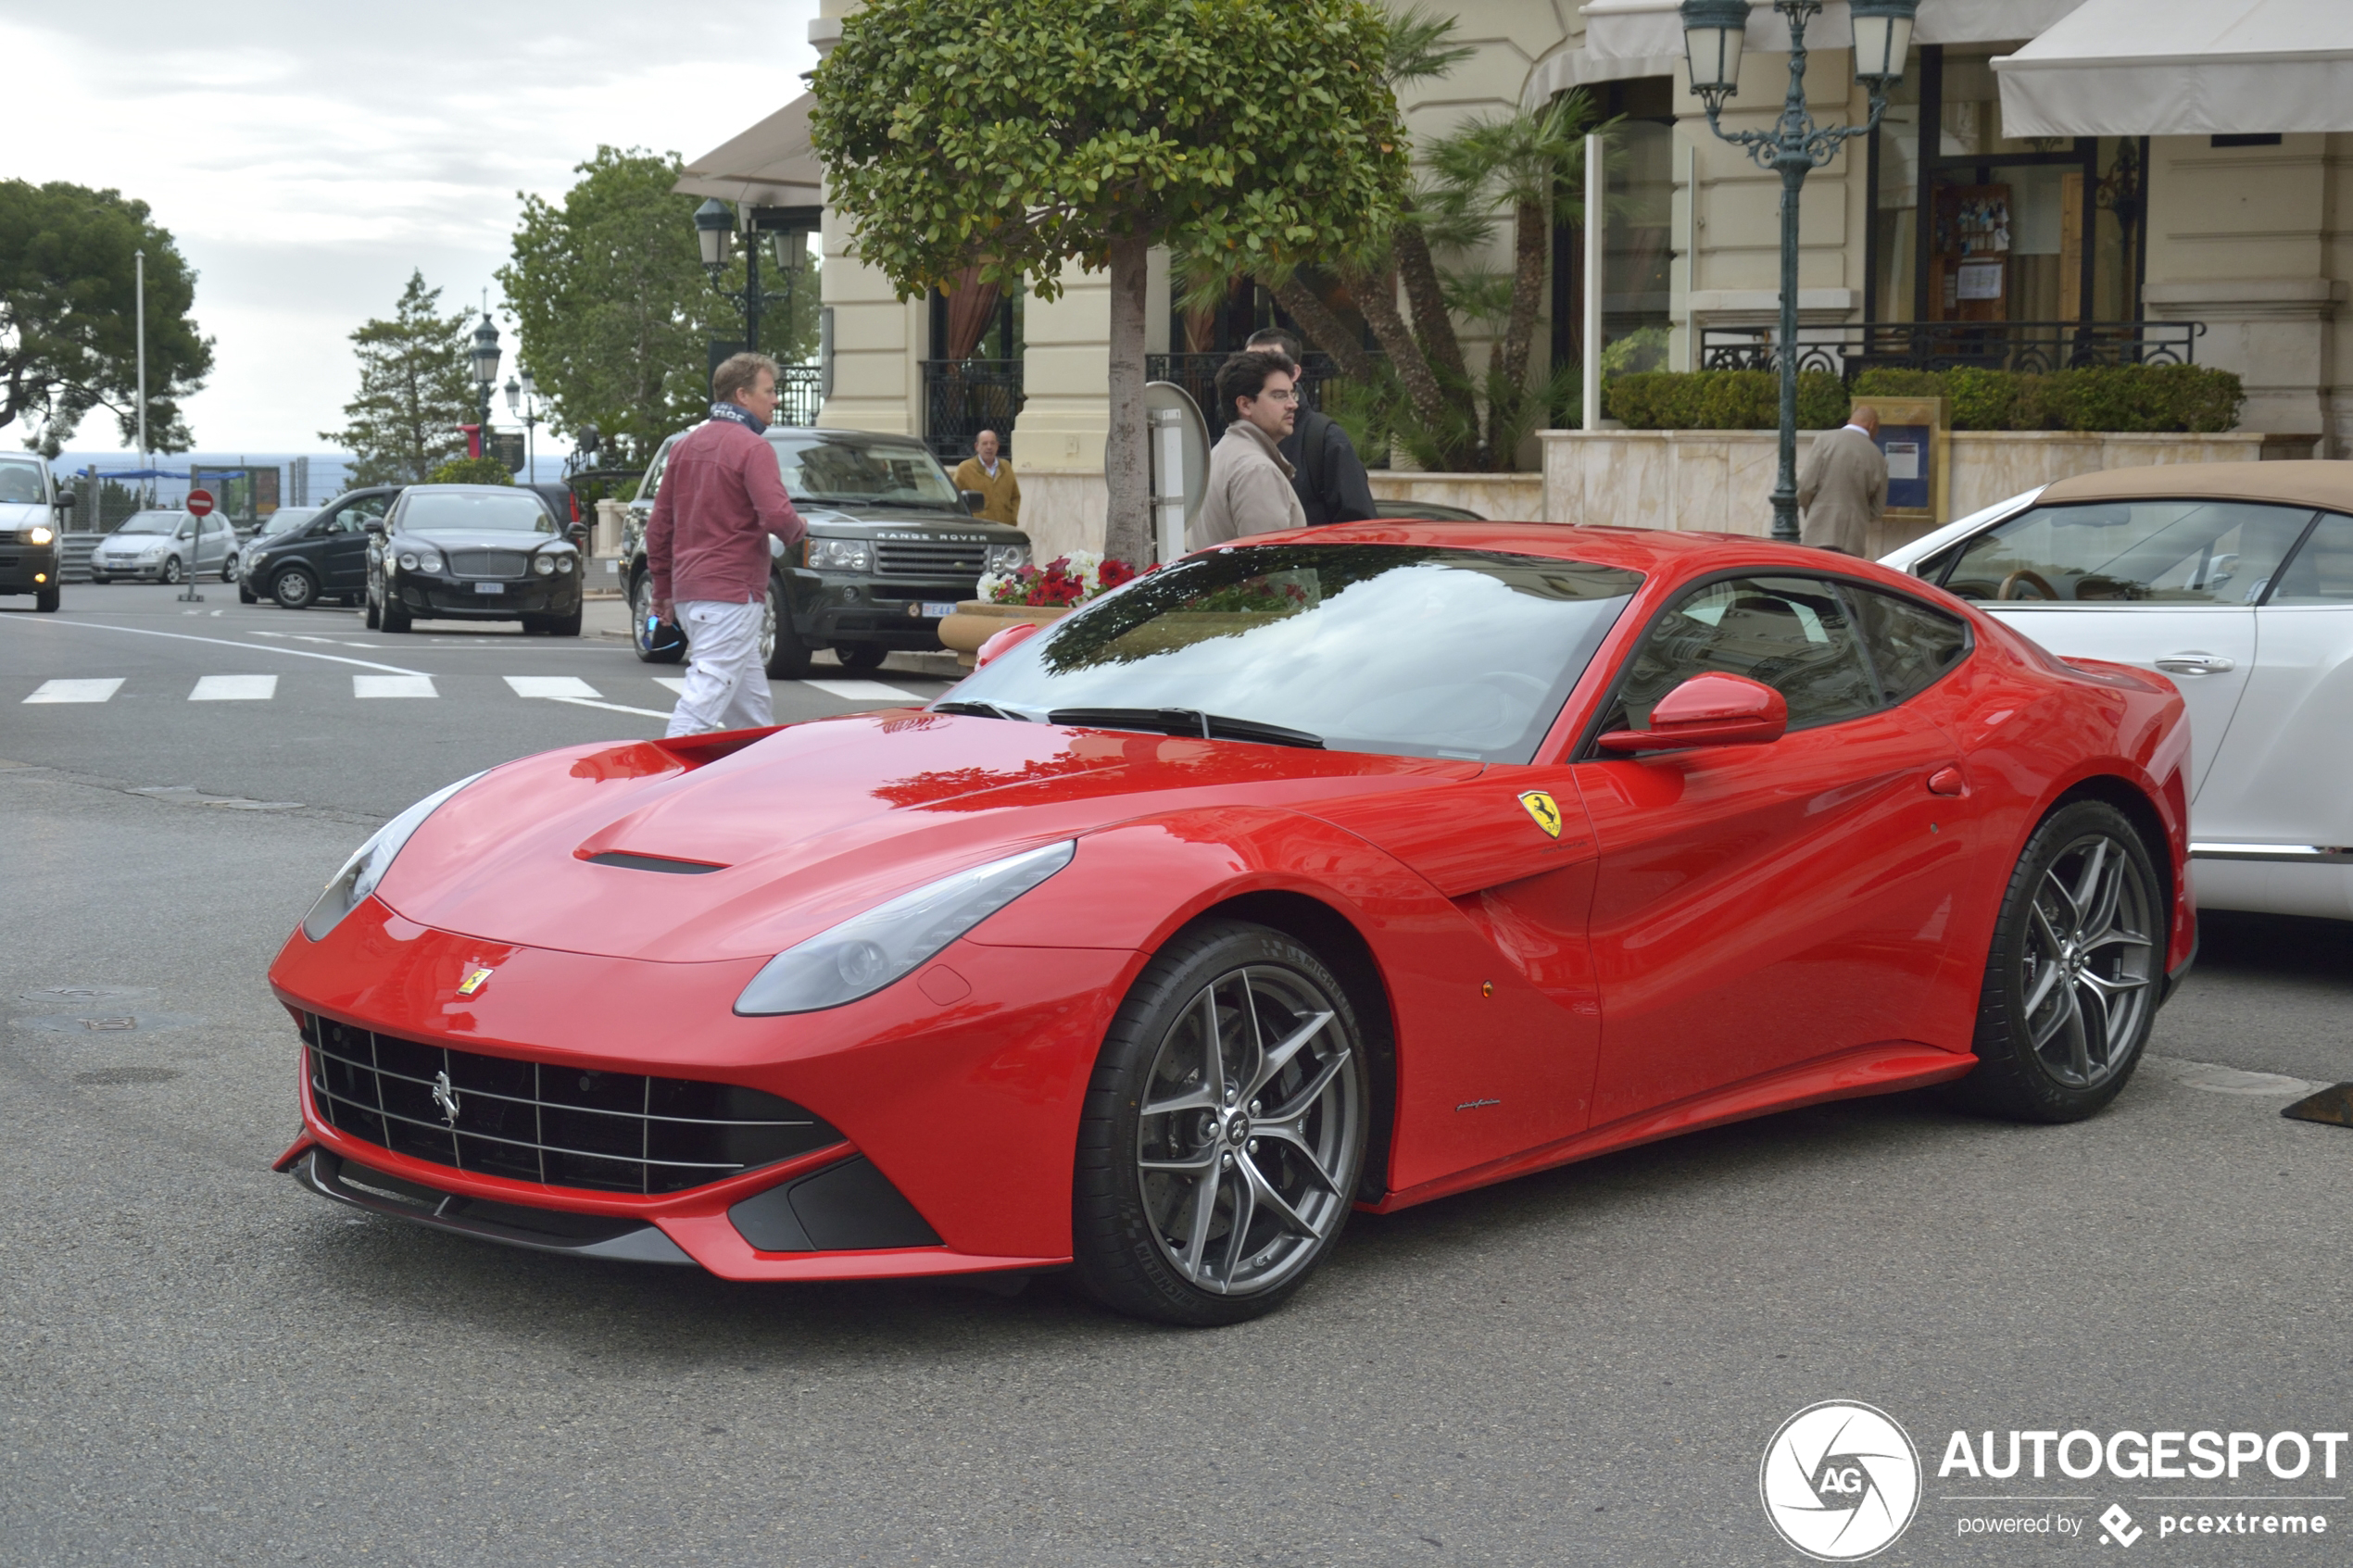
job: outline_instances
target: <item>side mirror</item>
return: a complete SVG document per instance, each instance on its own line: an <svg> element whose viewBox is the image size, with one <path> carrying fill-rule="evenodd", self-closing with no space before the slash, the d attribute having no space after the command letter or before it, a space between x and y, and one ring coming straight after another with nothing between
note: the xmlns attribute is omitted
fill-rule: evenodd
<svg viewBox="0 0 2353 1568"><path fill-rule="evenodd" d="M364 531L370 534L381 537L387 532L385 520L379 518L371 517L364 520L361 525Z"/></svg>
<svg viewBox="0 0 2353 1568"><path fill-rule="evenodd" d="M73 491L59 493L52 503L54 508L60 510L73 509L77 503L77 495Z"/></svg>
<svg viewBox="0 0 2353 1568"><path fill-rule="evenodd" d="M566 528L566 536L576 546L585 548L589 537L589 530L585 524L574 521Z"/></svg>
<svg viewBox="0 0 2353 1568"><path fill-rule="evenodd" d="M1010 625L988 638L976 651L975 668L981 668L1043 629L1040 623L1033 621L1020 621Z"/></svg>
<svg viewBox="0 0 2353 1568"><path fill-rule="evenodd" d="M1605 753L1625 754L1709 746L1769 744L1787 732L1786 698L1768 685L1744 677L1713 672L1692 677L1672 689L1653 708L1650 729L1617 731L1601 735L1596 744Z"/></svg>
<svg viewBox="0 0 2353 1568"><path fill-rule="evenodd" d="M987 507L987 497L983 492L972 490L960 491L960 497L966 511L971 515L977 515Z"/></svg>

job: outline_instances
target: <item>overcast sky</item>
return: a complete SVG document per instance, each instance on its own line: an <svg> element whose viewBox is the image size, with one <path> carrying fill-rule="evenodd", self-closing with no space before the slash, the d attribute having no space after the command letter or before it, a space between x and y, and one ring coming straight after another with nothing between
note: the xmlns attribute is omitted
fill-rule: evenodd
<svg viewBox="0 0 2353 1568"><path fill-rule="evenodd" d="M216 345L216 370L186 409L201 449L319 451L357 383L348 332L369 317L389 313L412 267L443 290L444 309L476 301L507 255L521 190L558 198L599 142L698 157L798 95L815 57L805 38L816 0L654 6L601 0L537 6L494 0L406 0L393 6L260 0L119 0L104 6L0 10L0 57L8 60L9 177L115 188L146 201L199 274L194 316ZM98 414L69 445L101 450L116 444L111 419Z"/></svg>

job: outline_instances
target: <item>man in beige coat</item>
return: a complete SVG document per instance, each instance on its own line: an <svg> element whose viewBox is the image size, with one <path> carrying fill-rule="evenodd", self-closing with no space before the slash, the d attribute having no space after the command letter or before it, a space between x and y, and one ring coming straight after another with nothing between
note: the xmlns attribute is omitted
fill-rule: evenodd
<svg viewBox="0 0 2353 1568"><path fill-rule="evenodd" d="M1289 359L1277 353L1245 352L1233 356L1218 370L1215 388L1230 421L1213 451L1202 506L1186 532L1186 547L1193 550L1250 535L1307 526L1304 511L1291 483L1294 470L1277 447L1293 428L1298 407Z"/></svg>
<svg viewBox="0 0 2353 1568"><path fill-rule="evenodd" d="M1883 515L1888 475L1887 463L1874 438L1881 423L1873 408L1857 405L1844 427L1816 436L1800 476L1796 499L1804 509L1801 534L1802 543L1861 558L1869 555L1869 530Z"/></svg>

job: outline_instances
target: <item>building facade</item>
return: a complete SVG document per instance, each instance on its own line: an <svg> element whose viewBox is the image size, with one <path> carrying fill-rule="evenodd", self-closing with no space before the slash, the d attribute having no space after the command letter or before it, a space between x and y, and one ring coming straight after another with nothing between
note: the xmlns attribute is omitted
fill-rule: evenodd
<svg viewBox="0 0 2353 1568"><path fill-rule="evenodd" d="M2311 439L2318 456L2353 456L2353 348L2337 324L2353 272L2353 132L2053 138L2008 135L1995 62L2078 8L2082 0L1924 0L1906 73L1875 134L1855 140L1806 182L1801 208L1799 308L1810 355L1830 367L1929 361L1961 342L1969 361L2035 370L2082 358L2187 358L2239 372L2249 393L2241 428ZM1470 57L1402 104L1418 139L1581 88L1614 119L1601 288L1604 370L1750 363L1779 307L1779 178L1717 137L1686 87L1672 0L1462 0L1451 8ZM1103 523L1109 320L1107 279L1076 272L1057 300L899 299L885 278L856 262L847 222L828 209L823 221L826 377L821 423L923 435L951 457L982 421L998 425L1024 478L1025 522L1043 551L1100 546ZM1869 104L1852 76L1843 6L1833 4L1815 28L1805 88L1818 119L1861 122ZM1556 231L1549 315L1533 356L1539 370L1581 358L1582 235ZM1768 12L1759 12L1724 128L1764 126L1780 111L1789 71ZM1201 349L1202 326L1175 317L1164 257L1155 257L1149 315L1154 356ZM1211 354L1279 312L1251 291L1207 330ZM823 0L812 41L826 49L859 0ZM1475 374L1485 345L1466 334Z"/></svg>

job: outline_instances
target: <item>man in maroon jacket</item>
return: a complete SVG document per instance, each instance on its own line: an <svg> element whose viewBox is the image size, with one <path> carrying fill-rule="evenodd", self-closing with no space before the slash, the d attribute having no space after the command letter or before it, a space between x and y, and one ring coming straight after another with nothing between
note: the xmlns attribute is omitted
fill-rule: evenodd
<svg viewBox="0 0 2353 1568"><path fill-rule="evenodd" d="M689 667L667 729L669 736L773 725L771 696L758 646L771 570L770 536L795 545L807 532L782 483L776 454L761 436L776 405L776 364L765 356L742 352L723 362L714 374L711 419L675 445L665 468L646 536L655 615L676 623L687 638Z"/></svg>

